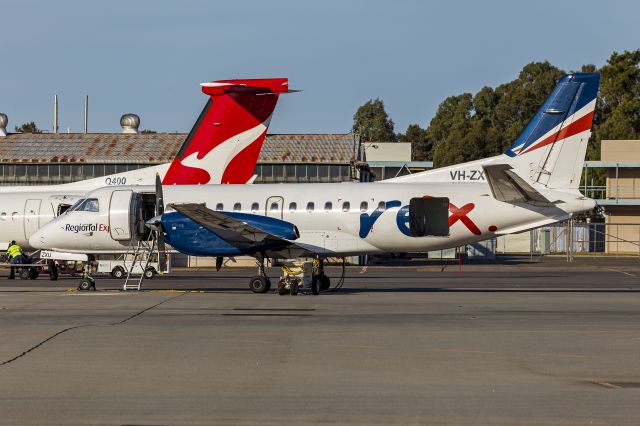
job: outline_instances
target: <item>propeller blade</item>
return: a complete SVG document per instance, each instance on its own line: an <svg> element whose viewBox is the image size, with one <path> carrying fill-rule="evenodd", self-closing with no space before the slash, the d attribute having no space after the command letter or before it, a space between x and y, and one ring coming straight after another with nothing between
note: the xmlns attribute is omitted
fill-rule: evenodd
<svg viewBox="0 0 640 426"><path fill-rule="evenodd" d="M166 253L166 247L164 235L161 224L161 217L164 212L164 208L163 189L161 180L159 174L156 174L155 186L156 198L156 217L152 219L155 226L151 228L156 232L158 253L158 264L159 272L163 274L166 269L167 264Z"/></svg>
<svg viewBox="0 0 640 426"><path fill-rule="evenodd" d="M155 186L156 198L156 215L161 216L164 212L164 208L163 189L161 180L159 174L156 174Z"/></svg>
<svg viewBox="0 0 640 426"><path fill-rule="evenodd" d="M158 258L158 267L161 274L165 272L167 268L167 260L166 247L164 235L161 230L157 232L157 236Z"/></svg>

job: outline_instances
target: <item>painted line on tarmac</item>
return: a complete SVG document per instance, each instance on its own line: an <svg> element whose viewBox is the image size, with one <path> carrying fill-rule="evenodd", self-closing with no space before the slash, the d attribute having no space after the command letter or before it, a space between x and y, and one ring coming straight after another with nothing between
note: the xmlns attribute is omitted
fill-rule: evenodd
<svg viewBox="0 0 640 426"><path fill-rule="evenodd" d="M635 277L638 275L628 272L611 268L604 268L607 270L613 272L621 273L622 274L633 277Z"/></svg>

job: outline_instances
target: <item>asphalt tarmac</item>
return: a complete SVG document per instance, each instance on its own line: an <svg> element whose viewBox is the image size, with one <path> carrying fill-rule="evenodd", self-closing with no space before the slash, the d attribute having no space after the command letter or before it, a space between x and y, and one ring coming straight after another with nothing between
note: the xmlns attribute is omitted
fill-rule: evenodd
<svg viewBox="0 0 640 426"><path fill-rule="evenodd" d="M640 424L640 259L580 259L570 264L558 258L532 263L523 258L495 264L479 265L433 264L407 261L404 266L349 267L343 289L314 296L252 295L246 287L253 270L185 271L145 282L145 292L118 292L121 282L98 278L96 292L68 291L75 288L77 279L9 281L0 275L0 424L221 425L345 424L349 425L442 424ZM328 268L336 283L341 269Z"/></svg>

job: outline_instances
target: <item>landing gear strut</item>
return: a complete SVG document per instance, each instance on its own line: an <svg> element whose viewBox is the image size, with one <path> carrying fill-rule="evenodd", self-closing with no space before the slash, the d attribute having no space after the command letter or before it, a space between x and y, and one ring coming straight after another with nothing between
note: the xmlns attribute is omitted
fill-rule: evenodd
<svg viewBox="0 0 640 426"><path fill-rule="evenodd" d="M329 277L326 276L324 272L324 259L319 259L317 275L316 273L312 278L315 283L317 280L317 284L319 288L319 291L325 291L329 290L331 284ZM312 290L314 288L312 282Z"/></svg>
<svg viewBox="0 0 640 426"><path fill-rule="evenodd" d="M94 291L96 290L94 277L89 276L92 268L92 261L89 261L84 265L82 273L83 275L78 287L78 290L85 291Z"/></svg>
<svg viewBox="0 0 640 426"><path fill-rule="evenodd" d="M249 282L249 287L253 293L265 293L269 291L271 286L271 280L266 276L265 267L265 257L262 253L258 259L258 271L259 275L251 278Z"/></svg>

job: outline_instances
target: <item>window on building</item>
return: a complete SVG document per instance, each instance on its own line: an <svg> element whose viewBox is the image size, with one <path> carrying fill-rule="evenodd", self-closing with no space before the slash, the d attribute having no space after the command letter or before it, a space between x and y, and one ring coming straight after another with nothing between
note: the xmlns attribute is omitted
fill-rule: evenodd
<svg viewBox="0 0 640 426"><path fill-rule="evenodd" d="M47 178L49 177L48 170L48 165L44 164L45 165L38 165L37 168L37 175L41 178Z"/></svg>
<svg viewBox="0 0 640 426"><path fill-rule="evenodd" d="M332 210L332 202L326 202L324 206L324 210L328 212Z"/></svg>
<svg viewBox="0 0 640 426"><path fill-rule="evenodd" d="M333 178L339 178L340 176L340 166L338 165L331 165L329 166L330 172L330 177Z"/></svg>
<svg viewBox="0 0 640 426"><path fill-rule="evenodd" d="M273 165L273 177L277 179L278 178L283 178L284 176L284 169L282 164L275 164L277 165Z"/></svg>
<svg viewBox="0 0 640 426"><path fill-rule="evenodd" d="M378 204L378 208L380 211L384 211L386 208L386 202L384 201L380 201Z"/></svg>
<svg viewBox="0 0 640 426"><path fill-rule="evenodd" d="M289 211L291 212L295 212L297 209L297 203L293 202L291 202L289 206Z"/></svg>
<svg viewBox="0 0 640 426"><path fill-rule="evenodd" d="M270 178L273 176L273 172L272 165L270 164L263 164L261 169L262 173L261 176L264 178Z"/></svg>
<svg viewBox="0 0 640 426"><path fill-rule="evenodd" d="M115 174L115 165L111 164L106 164L105 167L105 175Z"/></svg>
<svg viewBox="0 0 640 426"><path fill-rule="evenodd" d="M71 169L70 165L66 164L61 164L60 167L60 176L64 178L65 177L70 177L71 175Z"/></svg>
<svg viewBox="0 0 640 426"><path fill-rule="evenodd" d="M366 212L368 209L368 202L364 201L360 203L360 211L362 212Z"/></svg>
<svg viewBox="0 0 640 426"><path fill-rule="evenodd" d="M296 169L294 164L288 164L286 165L285 166L285 173L287 178L294 178L296 177L295 172Z"/></svg>
<svg viewBox="0 0 640 426"><path fill-rule="evenodd" d="M314 164L308 164L306 167L307 172L307 176L309 180L314 181L318 179L318 166Z"/></svg>
<svg viewBox="0 0 640 426"><path fill-rule="evenodd" d="M251 212L258 212L259 208L259 203L255 202L253 204L252 202L251 208Z"/></svg>
<svg viewBox="0 0 640 426"><path fill-rule="evenodd" d="M233 210L236 211L240 211L241 209L241 203L237 202L236 202L233 207Z"/></svg>
<svg viewBox="0 0 640 426"><path fill-rule="evenodd" d="M341 170L341 174L342 178L346 178L344 179L350 178L350 166L346 165L342 165L341 167L340 165Z"/></svg>
<svg viewBox="0 0 640 426"><path fill-rule="evenodd" d="M342 203L342 211L344 212L348 212L350 209L350 202L346 201Z"/></svg>
<svg viewBox="0 0 640 426"><path fill-rule="evenodd" d="M93 177L93 165L84 165L82 166L83 170L82 172L84 177Z"/></svg>
<svg viewBox="0 0 640 426"><path fill-rule="evenodd" d="M307 175L306 166L305 164L299 164L295 166L296 170L296 177L299 178L306 178Z"/></svg>
<svg viewBox="0 0 640 426"><path fill-rule="evenodd" d="M15 170L15 176L18 177L22 177L26 176L26 165L16 165Z"/></svg>
<svg viewBox="0 0 640 426"><path fill-rule="evenodd" d="M308 202L307 205L307 212L311 213L312 212L314 211L314 202Z"/></svg>
<svg viewBox="0 0 640 426"><path fill-rule="evenodd" d="M32 177L37 177L37 166L35 165L28 165L27 168L27 176Z"/></svg>
<svg viewBox="0 0 640 426"><path fill-rule="evenodd" d="M216 206L215 210L218 211L222 211L224 210L224 206L223 203L217 203Z"/></svg>

